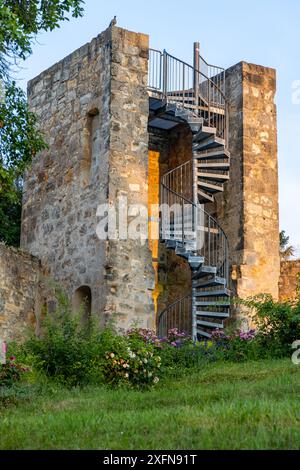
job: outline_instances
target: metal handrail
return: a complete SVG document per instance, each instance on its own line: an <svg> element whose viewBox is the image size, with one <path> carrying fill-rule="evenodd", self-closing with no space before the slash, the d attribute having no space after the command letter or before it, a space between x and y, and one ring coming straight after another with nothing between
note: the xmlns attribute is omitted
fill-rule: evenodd
<svg viewBox="0 0 300 470"><path fill-rule="evenodd" d="M164 50L163 54L165 53L167 56L179 62L188 67L194 71L198 73L204 78L210 82L222 95L222 96L224 99L225 102L226 100L226 99L225 95L221 89L212 81L210 77L209 77L205 74L199 69L196 69L192 66L186 62L180 59L179 59L165 51ZM206 63L206 61L204 62L210 67L215 67ZM200 56L203 61L204 59ZM225 69L221 69L224 70L225 72ZM152 49L152 50L156 51L153 49Z"/></svg>
<svg viewBox="0 0 300 470"><path fill-rule="evenodd" d="M172 303L162 310L157 319L158 336L161 338L167 335L169 328L172 324L172 317L178 316L177 328L182 332L186 330L187 333L190 333L192 328L192 321L190 313L191 310L192 298L191 294L188 294ZM182 323L183 327L180 327Z"/></svg>
<svg viewBox="0 0 300 470"><path fill-rule="evenodd" d="M199 55L199 68L195 68L183 60L179 59L165 51L162 52L156 49L149 49L148 88L152 94L167 103L174 103L177 107L186 109L195 115L201 117L206 125L217 128L217 136L223 138L227 143L227 103L225 93L225 69L210 65ZM208 69L208 73L204 73L201 68L203 63Z"/></svg>
<svg viewBox="0 0 300 470"><path fill-rule="evenodd" d="M190 199L186 197L174 190L168 187L164 181L165 181L166 177L176 171L180 169L186 165L192 163L192 160L188 160L188 161L184 163L165 173L162 177L161 186L162 186L176 196L180 198L186 202L186 204L191 204L195 208L197 208L211 220L219 229L222 234L225 238L228 244L228 238L221 226L215 218L204 209L202 208L200 204L196 204Z"/></svg>

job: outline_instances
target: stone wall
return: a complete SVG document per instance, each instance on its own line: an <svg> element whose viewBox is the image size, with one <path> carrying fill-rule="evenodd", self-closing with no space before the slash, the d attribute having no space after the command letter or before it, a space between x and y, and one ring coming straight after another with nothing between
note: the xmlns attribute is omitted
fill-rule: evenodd
<svg viewBox="0 0 300 470"><path fill-rule="evenodd" d="M28 324L35 324L38 307L39 297L39 282L40 270L39 261L34 257L19 250L5 246L4 244L0 243L0 338L4 340L10 340L21 339Z"/></svg>
<svg viewBox="0 0 300 470"><path fill-rule="evenodd" d="M280 300L292 299L295 298L296 290L298 279L298 275L300 275L300 260L293 260L289 261L281 261L281 270L279 282L279 296Z"/></svg>
<svg viewBox="0 0 300 470"><path fill-rule="evenodd" d="M110 138L109 173L108 193L109 197L109 204L118 206L118 199L125 196L129 205L140 205L141 211L148 210L148 129L149 99L147 90L148 70L148 36L131 32L118 28L112 28L111 85L111 98L110 109L111 115ZM149 327L154 326L154 308L152 294L155 284L155 278L148 241L139 239L134 240L129 238L125 240L110 240L108 245L107 266L107 277L108 289L106 311L118 314L118 323L120 327L127 327L134 321L138 320L141 325ZM144 217L137 206L143 227L139 227L138 231L143 228L147 237L148 221L148 212ZM127 222L132 223L134 216L130 216Z"/></svg>
<svg viewBox="0 0 300 470"><path fill-rule="evenodd" d="M139 240L99 240L96 234L96 228L100 220L97 216L97 207L102 204L117 206L119 196L128 196L128 204L139 203L147 208L148 200L147 174L148 168L148 108L147 79L148 37L143 35L112 27L31 81L28 86L29 107L37 114L39 123L50 148L35 159L25 179L21 244L32 254L39 257L48 274L61 284L72 298L77 289L83 286L90 286L92 297L92 312L98 315L102 326L110 315L115 314L120 328L126 327L134 320L139 319L144 326L151 326L154 319L152 292L154 285L154 276L148 244Z"/></svg>
<svg viewBox="0 0 300 470"><path fill-rule="evenodd" d="M279 259L278 189L277 142L276 107L274 100L276 89L276 73L274 69L242 62L227 70L226 92L229 105L229 148L231 155L230 181L226 184L224 194L218 195L214 212L228 236L230 251L230 262L232 270L232 287L234 294L244 298L261 292L270 293L278 299Z"/></svg>

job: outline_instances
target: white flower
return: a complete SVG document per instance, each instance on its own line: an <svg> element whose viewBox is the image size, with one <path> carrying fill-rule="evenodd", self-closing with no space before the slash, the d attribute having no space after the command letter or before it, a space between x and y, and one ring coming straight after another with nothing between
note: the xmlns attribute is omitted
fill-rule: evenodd
<svg viewBox="0 0 300 470"><path fill-rule="evenodd" d="M146 358L144 358L144 363L147 363L148 362Z"/></svg>
<svg viewBox="0 0 300 470"><path fill-rule="evenodd" d="M154 383L158 383L159 382L159 378L158 377L154 377L153 381Z"/></svg>

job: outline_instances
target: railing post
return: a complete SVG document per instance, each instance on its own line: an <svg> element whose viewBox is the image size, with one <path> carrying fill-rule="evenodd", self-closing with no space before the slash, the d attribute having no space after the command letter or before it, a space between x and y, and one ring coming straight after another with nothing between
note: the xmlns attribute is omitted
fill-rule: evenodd
<svg viewBox="0 0 300 470"><path fill-rule="evenodd" d="M184 200L182 199L181 203L182 221L182 247L184 244L184 238L185 234L184 223Z"/></svg>
<svg viewBox="0 0 300 470"><path fill-rule="evenodd" d="M166 50L164 50L163 53L163 96L166 101L167 101L167 93L168 85L167 87L168 75L168 58Z"/></svg>
<svg viewBox="0 0 300 470"><path fill-rule="evenodd" d="M195 111L198 112L199 100L199 90L200 82L199 78L200 60L200 46L199 42L194 42L194 97L196 109Z"/></svg>

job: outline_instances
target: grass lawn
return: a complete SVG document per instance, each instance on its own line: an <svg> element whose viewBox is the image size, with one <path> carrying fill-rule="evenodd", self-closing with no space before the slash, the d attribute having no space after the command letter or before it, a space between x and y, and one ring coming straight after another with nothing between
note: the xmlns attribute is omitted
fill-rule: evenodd
<svg viewBox="0 0 300 470"><path fill-rule="evenodd" d="M290 360L276 360L239 364L216 364L177 379L167 379L155 389L144 392L124 389L112 390L102 387L90 387L70 390L54 386L36 392L18 404L0 408L0 449L157 449L300 449L300 366L293 365Z"/></svg>

